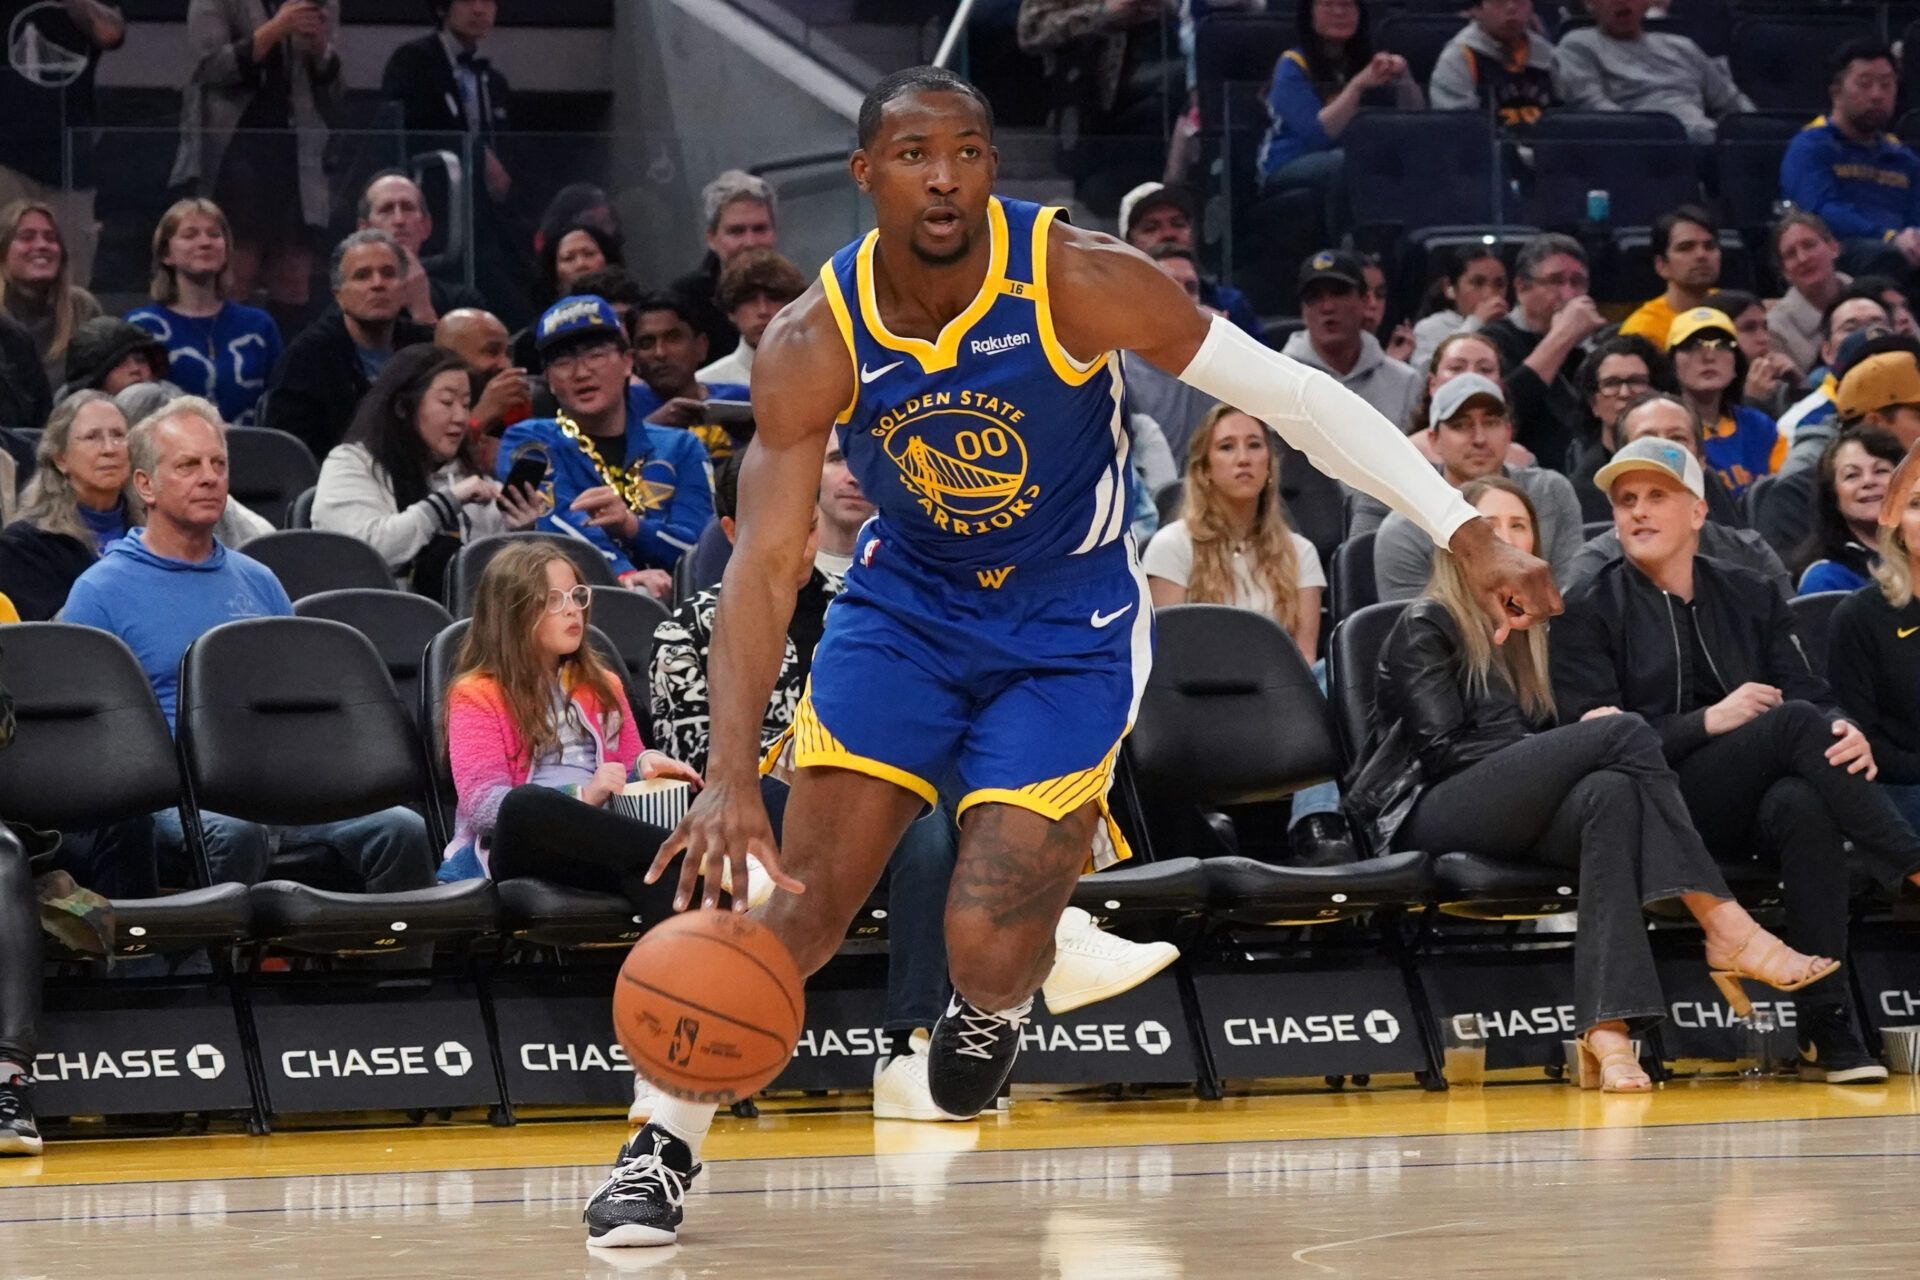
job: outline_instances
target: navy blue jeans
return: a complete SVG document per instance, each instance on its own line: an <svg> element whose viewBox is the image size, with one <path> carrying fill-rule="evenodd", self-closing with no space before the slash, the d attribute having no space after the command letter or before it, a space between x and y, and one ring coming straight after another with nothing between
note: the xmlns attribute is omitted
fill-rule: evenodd
<svg viewBox="0 0 1920 1280"><path fill-rule="evenodd" d="M329 848L363 881L366 892L385 893L433 886L435 858L424 820L408 808L394 807L366 816L328 824L273 828L205 810L201 813L213 883L234 882L251 885L268 878L274 852L316 846ZM162 862L169 865L185 857L186 846L179 809L169 809L154 816L154 830Z"/></svg>

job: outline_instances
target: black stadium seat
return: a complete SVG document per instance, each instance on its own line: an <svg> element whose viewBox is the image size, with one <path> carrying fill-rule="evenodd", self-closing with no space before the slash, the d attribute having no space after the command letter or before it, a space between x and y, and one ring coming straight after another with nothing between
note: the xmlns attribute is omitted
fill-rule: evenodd
<svg viewBox="0 0 1920 1280"><path fill-rule="evenodd" d="M1828 60L1841 45L1852 40L1874 40L1880 36L1878 13L1864 11L1857 14L1831 11L1807 15L1775 10L1734 24L1732 34L1730 63L1736 82L1760 110L1803 111L1812 116L1828 106Z"/></svg>
<svg viewBox="0 0 1920 1280"><path fill-rule="evenodd" d="M364 634L376 646L403 706L415 713L419 705L420 671L426 645L453 621L442 605L425 597L402 591L356 588L309 594L295 603L295 615L341 622Z"/></svg>
<svg viewBox="0 0 1920 1280"><path fill-rule="evenodd" d="M396 582L381 556L368 543L344 534L311 530L283 530L252 540L244 548L244 554L270 568L293 601L317 593L356 588L392 590Z"/></svg>
<svg viewBox="0 0 1920 1280"><path fill-rule="evenodd" d="M1210 809L1276 799L1340 774L1342 762L1327 704L1292 639L1269 617L1220 605L1185 605L1158 611L1155 662L1127 748L1130 773L1144 803ZM1416 853L1365 860L1348 866L1308 870L1233 859L1207 859L1211 911L1251 923L1318 923L1423 900L1425 855ZM1227 890L1212 868L1218 862L1233 885Z"/></svg>
<svg viewBox="0 0 1920 1280"><path fill-rule="evenodd" d="M1208 880L1201 860L1187 857L1156 862L1133 859L1101 872L1081 876L1070 902L1105 922L1124 923L1148 919L1167 919L1200 914L1208 903Z"/></svg>
<svg viewBox="0 0 1920 1280"><path fill-rule="evenodd" d="M1697 166L1691 145L1676 118L1658 113L1607 113L1549 112L1527 138L1534 155L1534 182L1528 221L1551 230L1581 225L1587 220L1589 192L1597 189L1609 192L1610 222L1615 226L1645 226L1673 207L1700 199Z"/></svg>
<svg viewBox="0 0 1920 1280"><path fill-rule="evenodd" d="M1789 603L1795 632L1799 638L1812 671L1824 679L1827 671L1831 624L1835 609L1852 593L1845 591L1835 590L1795 596Z"/></svg>
<svg viewBox="0 0 1920 1280"><path fill-rule="evenodd" d="M1727 225L1743 231L1761 231L1774 221L1774 207L1780 196L1780 164L1789 143L1809 122L1804 112L1768 113L1734 113L1719 123L1715 145L1715 171ZM1762 257L1771 260L1771 246L1755 245L1766 250Z"/></svg>
<svg viewBox="0 0 1920 1280"><path fill-rule="evenodd" d="M620 587L598 587L593 589L592 625L611 640L620 659L643 740L652 746L655 742L650 713L649 669L653 651L655 628L671 616L667 607L652 596Z"/></svg>
<svg viewBox="0 0 1920 1280"><path fill-rule="evenodd" d="M1429 83L1439 56L1445 46L1466 24L1458 12L1452 13L1389 13L1377 23L1374 34L1375 49L1401 55L1407 60L1410 74L1415 82L1424 88Z"/></svg>
<svg viewBox="0 0 1920 1280"><path fill-rule="evenodd" d="M471 614L473 597L486 567L496 555L517 541L538 541L553 544L573 562L582 582L593 587L619 585L605 558L596 547L582 539L544 532L516 532L485 537L466 544L455 558L447 574L447 607L454 618L465 618Z"/></svg>
<svg viewBox="0 0 1920 1280"><path fill-rule="evenodd" d="M1381 229L1363 237L1367 244L1388 243L1409 232L1428 227L1486 223L1494 220L1493 131L1487 117L1478 112L1392 111L1361 111L1342 136L1353 221L1358 232Z"/></svg>
<svg viewBox="0 0 1920 1280"><path fill-rule="evenodd" d="M408 891L377 894L332 892L285 880L266 881L249 888L254 938L259 942L289 950L324 955L380 955L401 947L468 940L495 932L498 922L498 903L491 880L478 879Z"/></svg>
<svg viewBox="0 0 1920 1280"><path fill-rule="evenodd" d="M309 487L296 496L290 505L285 527L289 529L312 529L312 511L317 494L317 487Z"/></svg>
<svg viewBox="0 0 1920 1280"><path fill-rule="evenodd" d="M297 496L318 484L318 466L306 443L291 434L271 428L230 427L226 435L229 458L230 496L279 528L288 528L288 513Z"/></svg>
<svg viewBox="0 0 1920 1280"><path fill-rule="evenodd" d="M1378 531L1368 532L1351 536L1341 543L1334 555L1330 574L1331 612L1336 624L1360 609L1379 601L1373 553Z"/></svg>

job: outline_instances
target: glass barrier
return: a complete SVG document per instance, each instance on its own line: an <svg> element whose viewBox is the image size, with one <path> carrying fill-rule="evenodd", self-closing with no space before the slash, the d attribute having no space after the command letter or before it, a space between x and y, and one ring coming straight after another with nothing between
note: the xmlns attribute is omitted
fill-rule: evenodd
<svg viewBox="0 0 1920 1280"><path fill-rule="evenodd" d="M288 302L303 257L309 297L324 303L326 254L359 220L359 205L370 181L386 169L407 172L421 188L432 229L419 251L434 278L478 289L513 328L528 323L554 290L540 253L542 224L595 220L620 228L628 270L644 288L662 287L699 266L706 251L699 190L715 173L765 152L754 138L685 137L624 133L519 133L503 136L493 151L466 134L423 134L393 129L337 130L305 143L291 131L240 131L205 155L218 157L219 171L185 183L173 183L181 133L170 126L105 128L94 133L88 167L95 180L94 219L98 225L88 285L109 310L121 312L147 301L153 232L170 203L196 193L221 200L234 226L237 269L263 263L254 277L257 291L270 285ZM864 201L846 173L845 159L855 144L850 132L838 149L762 164L780 202L780 247L805 273L872 223Z"/></svg>

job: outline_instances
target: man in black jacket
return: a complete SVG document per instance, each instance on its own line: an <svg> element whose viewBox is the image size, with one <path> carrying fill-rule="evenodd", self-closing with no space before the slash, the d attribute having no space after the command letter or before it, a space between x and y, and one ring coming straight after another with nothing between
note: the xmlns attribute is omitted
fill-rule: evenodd
<svg viewBox="0 0 1920 1280"><path fill-rule="evenodd" d="M1836 709L1828 685L1812 670L1784 599L1758 574L1698 555L1699 532L1706 520L1703 471L1693 454L1669 440L1647 437L1625 446L1595 478L1610 494L1625 554L1571 593L1553 635L1553 676L1558 715L1569 723L1602 706L1640 715L1657 730L1699 833L1718 859L1748 859L1756 848L1780 862L1791 945L1807 954L1846 955L1849 870L1842 839L1850 839L1862 864L1896 895L1920 872L1920 839L1872 781L1876 770L1868 739ZM1796 996L1802 1078L1843 1084L1886 1079L1885 1068L1867 1054L1846 1012L1846 980L1818 982ZM1765 955L1744 958L1765 970Z"/></svg>
<svg viewBox="0 0 1920 1280"><path fill-rule="evenodd" d="M370 229L353 232L336 246L329 267L336 306L301 333L287 348L269 380L261 424L302 438L318 462L343 438L360 401L395 350L431 339L432 331L400 316L405 260L403 249L385 232Z"/></svg>

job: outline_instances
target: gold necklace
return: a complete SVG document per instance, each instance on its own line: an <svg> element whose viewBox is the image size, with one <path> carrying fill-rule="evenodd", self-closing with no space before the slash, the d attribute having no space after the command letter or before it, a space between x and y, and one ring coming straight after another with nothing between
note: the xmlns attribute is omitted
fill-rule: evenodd
<svg viewBox="0 0 1920 1280"><path fill-rule="evenodd" d="M643 459L641 466L616 470L608 467L595 446L573 420L563 413L556 413L555 421L561 432L578 446L602 482L616 492L631 511L638 513L655 510L664 503L658 487L644 479L644 463L651 459ZM667 493L673 492L669 485Z"/></svg>

